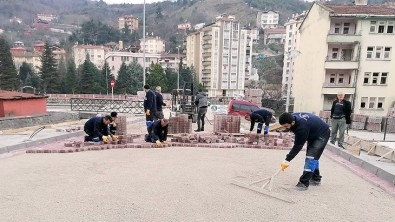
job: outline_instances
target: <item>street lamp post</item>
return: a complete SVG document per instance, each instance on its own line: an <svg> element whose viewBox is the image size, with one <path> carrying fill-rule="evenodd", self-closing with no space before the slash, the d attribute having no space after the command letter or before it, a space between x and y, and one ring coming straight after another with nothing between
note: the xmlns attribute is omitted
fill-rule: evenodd
<svg viewBox="0 0 395 222"><path fill-rule="evenodd" d="M144 0L143 13L143 85L147 84L146 83L146 44L145 46L146 42L146 5L145 0Z"/></svg>
<svg viewBox="0 0 395 222"><path fill-rule="evenodd" d="M105 61L104 65L106 77L106 89L107 95L109 94L108 83L109 85L108 78L108 73L107 69L108 70L106 66L107 63L109 69L109 67L110 67L108 63L106 62L107 60L110 56L109 54L107 57L105 55L104 63Z"/></svg>
<svg viewBox="0 0 395 222"><path fill-rule="evenodd" d="M288 78L287 87L286 107L286 112L289 112L290 100L291 88L293 73L293 61L300 53L301 55L300 51L296 50L291 50L287 53L290 59L290 70Z"/></svg>
<svg viewBox="0 0 395 222"><path fill-rule="evenodd" d="M177 83L177 89L179 89L180 88L179 84L180 72L180 64L181 66L180 61L180 55L179 51L180 47L178 47L180 46L176 47L178 52L178 68Z"/></svg>

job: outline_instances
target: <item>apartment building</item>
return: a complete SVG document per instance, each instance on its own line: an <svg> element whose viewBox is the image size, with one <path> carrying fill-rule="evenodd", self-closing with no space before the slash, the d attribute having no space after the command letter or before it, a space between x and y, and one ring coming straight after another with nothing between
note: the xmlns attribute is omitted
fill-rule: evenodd
<svg viewBox="0 0 395 222"><path fill-rule="evenodd" d="M262 29L272 28L276 28L278 27L279 19L279 13L275 11L270 10L268 11L258 12L257 15L257 27L259 27Z"/></svg>
<svg viewBox="0 0 395 222"><path fill-rule="evenodd" d="M165 41L160 38L161 37L155 36L147 36L145 39L145 46L143 39L140 39L140 51L143 52L145 51L147 53L160 54L165 52Z"/></svg>
<svg viewBox="0 0 395 222"><path fill-rule="evenodd" d="M105 60L105 56L106 54L109 50L110 49L104 46L90 45L76 45L74 46L73 47L73 55L75 63L77 67L82 64L83 64L87 56L89 56L91 62L95 65L100 69L103 67Z"/></svg>
<svg viewBox="0 0 395 222"><path fill-rule="evenodd" d="M251 80L259 80L257 73L257 69L252 67L253 57L253 53L252 48L253 50L253 44L257 43L257 42L259 39L259 30L255 28L245 28L247 35L246 55L246 59L245 76L245 81Z"/></svg>
<svg viewBox="0 0 395 222"><path fill-rule="evenodd" d="M126 15L128 16L123 16L118 18L118 29L121 30L125 28L126 27L128 27L129 30L134 31L138 29L139 25L139 23L138 18L137 18L132 15Z"/></svg>
<svg viewBox="0 0 395 222"><path fill-rule="evenodd" d="M306 11L300 14L293 14L291 19L288 20L284 25L286 30L285 34L284 51L284 60L282 80L282 88L283 96L287 95L287 90L288 82L291 81L291 97L292 95L292 79L289 79L293 72L294 59L290 57L293 51L299 52L299 41L300 37L299 32L299 28L305 17Z"/></svg>
<svg viewBox="0 0 395 222"><path fill-rule="evenodd" d="M272 29L265 29L264 32L264 43L265 45L272 44L283 44L285 43L286 35L286 30L283 28L274 28Z"/></svg>
<svg viewBox="0 0 395 222"><path fill-rule="evenodd" d="M379 116L387 115L389 108L393 106L395 99L394 89L395 85L394 71L395 67L393 52L395 48L395 34L394 30L395 20L395 9L384 5L368 5L366 0L357 0L351 5L340 5L316 2L311 7L299 29L300 35L299 49L301 53L296 59L293 85L293 91L295 99L294 106L294 111L304 111L317 113L321 110L330 110L331 102L335 99L338 92L346 93L346 98L353 103L353 113Z"/></svg>
<svg viewBox="0 0 395 222"><path fill-rule="evenodd" d="M217 17L215 22L204 27L196 33L190 34L187 38L187 64L195 67L199 79L208 92L209 97L222 96L231 96L244 94L244 90L247 58L246 54L247 50L248 36L248 31L241 28L240 24L234 16L222 15Z"/></svg>

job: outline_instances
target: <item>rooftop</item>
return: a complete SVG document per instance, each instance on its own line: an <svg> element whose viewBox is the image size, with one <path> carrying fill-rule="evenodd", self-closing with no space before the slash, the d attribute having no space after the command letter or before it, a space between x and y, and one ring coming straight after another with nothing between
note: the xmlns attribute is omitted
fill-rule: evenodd
<svg viewBox="0 0 395 222"><path fill-rule="evenodd" d="M354 5L348 4L350 5L332 4L323 4L323 6L333 13L338 14L360 15L388 15L395 16L395 8L391 8L386 5L381 4L361 5Z"/></svg>
<svg viewBox="0 0 395 222"><path fill-rule="evenodd" d="M273 29L265 29L264 32L265 36L267 34L284 34L286 33L286 29L282 28L275 28Z"/></svg>

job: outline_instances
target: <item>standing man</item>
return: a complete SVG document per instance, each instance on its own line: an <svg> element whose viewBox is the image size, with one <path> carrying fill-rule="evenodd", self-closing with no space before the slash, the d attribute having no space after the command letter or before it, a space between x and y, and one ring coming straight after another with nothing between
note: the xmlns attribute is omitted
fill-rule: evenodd
<svg viewBox="0 0 395 222"><path fill-rule="evenodd" d="M265 135L268 134L269 130L269 125L272 120L272 118L275 122L275 118L271 112L267 110L263 109L252 112L251 114L247 114L245 117L246 120L251 122L250 130L250 134L253 130L256 122L258 122L257 130L257 134L261 134L262 129L264 122L265 124L264 133Z"/></svg>
<svg viewBox="0 0 395 222"><path fill-rule="evenodd" d="M348 101L343 98L345 97L344 93L339 92L337 95L337 100L334 101L332 105L331 112L331 117L332 127L331 138L330 143L335 144L337 136L338 130L339 132L338 145L339 147L344 149L343 143L344 141L344 136L346 128L348 124L351 124L351 102Z"/></svg>
<svg viewBox="0 0 395 222"><path fill-rule="evenodd" d="M156 143L157 146L159 146L163 143L165 143L167 139L168 127L169 120L167 119L159 119L161 120L156 120L149 128L149 133L145 139L146 142Z"/></svg>
<svg viewBox="0 0 395 222"><path fill-rule="evenodd" d="M204 127L205 123L204 119L207 112L208 105L208 101L207 94L202 91L204 90L200 89L196 96L195 103L196 107L197 105L198 113L197 121L198 129L194 131L198 132L203 131L204 131Z"/></svg>
<svg viewBox="0 0 395 222"><path fill-rule="evenodd" d="M112 121L112 117L108 115L104 117L93 117L86 122L84 126L84 130L88 136L85 136L85 141L87 141L100 142L98 141L108 142L108 136L114 136L110 133L109 129L109 125Z"/></svg>
<svg viewBox="0 0 395 222"><path fill-rule="evenodd" d="M155 121L156 120L165 118L164 117L162 106L166 106L166 105L163 101L163 97L161 93L161 87L157 85L155 94L156 96L156 100L157 110L154 116Z"/></svg>
<svg viewBox="0 0 395 222"><path fill-rule="evenodd" d="M144 104L144 110L146 117L146 124L148 133L149 133L148 128L152 123L154 119L154 116L157 110L156 107L156 97L155 92L151 90L149 85L145 85L144 88L145 93Z"/></svg>
<svg viewBox="0 0 395 222"><path fill-rule="evenodd" d="M279 118L279 123L284 127L291 130L295 135L295 139L293 147L287 155L285 159L281 164L281 169L284 171L289 165L289 163L300 151L307 141L307 147L305 163L303 174L302 174L296 187L300 190L307 190L310 184L317 186L321 184L321 176L319 170L319 160L329 139L330 133L329 126L317 116L309 113L283 113Z"/></svg>

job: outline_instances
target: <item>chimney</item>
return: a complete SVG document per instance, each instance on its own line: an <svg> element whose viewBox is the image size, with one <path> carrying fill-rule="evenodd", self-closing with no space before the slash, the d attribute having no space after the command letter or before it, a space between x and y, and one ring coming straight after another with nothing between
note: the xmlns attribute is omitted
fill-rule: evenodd
<svg viewBox="0 0 395 222"><path fill-rule="evenodd" d="M355 5L368 5L368 0L355 0L354 3L355 1Z"/></svg>

